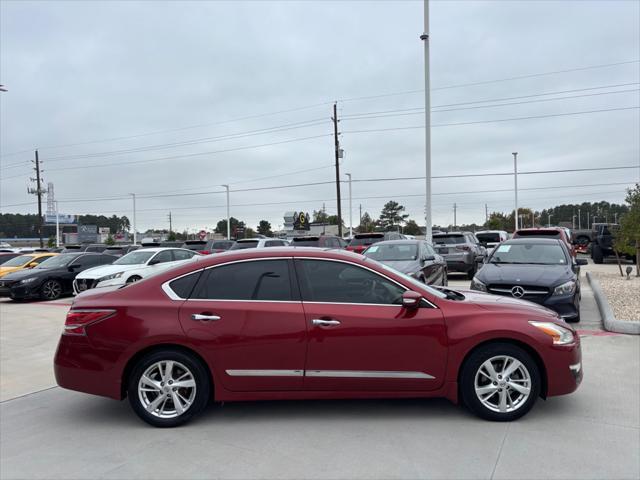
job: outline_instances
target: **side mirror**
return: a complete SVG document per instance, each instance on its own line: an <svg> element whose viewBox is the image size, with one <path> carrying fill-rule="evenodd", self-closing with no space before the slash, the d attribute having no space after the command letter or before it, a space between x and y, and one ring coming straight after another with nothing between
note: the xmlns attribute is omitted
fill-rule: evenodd
<svg viewBox="0 0 640 480"><path fill-rule="evenodd" d="M420 293L413 291L405 291L402 296L402 307L409 309L417 308L422 300L422 296Z"/></svg>
<svg viewBox="0 0 640 480"><path fill-rule="evenodd" d="M73 264L68 266L68 271L70 272L74 272L76 268L78 268L81 266L77 264Z"/></svg>
<svg viewBox="0 0 640 480"><path fill-rule="evenodd" d="M150 266L156 265L160 263L159 261L154 259L155 260L151 260L148 264Z"/></svg>
<svg viewBox="0 0 640 480"><path fill-rule="evenodd" d="M575 264L579 266L581 266L588 265L588 261L585 259L581 258L577 258L575 261Z"/></svg>
<svg viewBox="0 0 640 480"><path fill-rule="evenodd" d="M29 269L33 268L37 266L37 263L30 263L25 267L28 269Z"/></svg>
<svg viewBox="0 0 640 480"><path fill-rule="evenodd" d="M435 256L433 255L427 255L422 259L425 261L433 261L435 260Z"/></svg>

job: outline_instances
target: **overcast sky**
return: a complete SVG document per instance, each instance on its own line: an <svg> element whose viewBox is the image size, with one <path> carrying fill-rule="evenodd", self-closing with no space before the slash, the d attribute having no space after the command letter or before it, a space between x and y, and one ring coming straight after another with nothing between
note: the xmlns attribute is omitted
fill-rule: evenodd
<svg viewBox="0 0 640 480"><path fill-rule="evenodd" d="M33 150L38 147L46 181L54 182L61 213L132 214L131 192L137 193L138 228L168 228L167 213L172 211L175 229L211 229L225 213L224 183L233 190L334 181L331 107L337 99L344 159L340 171L353 174L353 217L357 225L359 205L376 218L386 200L398 200L419 223L424 224L424 180L355 182L362 179L424 176L424 130L420 128L387 129L424 126L424 108L423 1L279 2L271 1L123 2L1 1L0 6L0 81L9 91L0 93L1 176L0 207L3 212L37 212L35 197L26 193ZM432 165L435 176L511 171L513 167L512 152L518 150L520 171L640 165L640 116L639 109L640 55L640 1L431 1ZM540 209L562 203L605 200L622 203L627 183L639 180L639 169L519 176L521 206ZM453 224L453 203L458 203L458 223L484 222L485 209L507 212L513 205L513 192L455 193L512 189L512 176L433 179L434 224ZM231 214L253 226L265 218L277 229L286 210L336 210L335 184L231 192ZM343 184L343 215L348 226L348 186ZM146 195L202 193L151 198ZM495 122L521 117L545 117ZM618 63L601 68L576 69ZM485 83L520 76L530 77ZM528 76L565 70L570 72ZM564 188L526 190L552 186Z"/></svg>

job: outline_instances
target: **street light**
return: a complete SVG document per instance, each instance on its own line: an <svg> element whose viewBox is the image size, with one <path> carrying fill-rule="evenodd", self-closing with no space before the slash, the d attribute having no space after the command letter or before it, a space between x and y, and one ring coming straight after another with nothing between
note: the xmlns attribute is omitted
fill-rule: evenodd
<svg viewBox="0 0 640 480"><path fill-rule="evenodd" d="M420 38L424 43L425 88L425 161L426 169L425 212L425 240L430 243L432 242L432 223L431 186L432 180L431 175L431 123L430 90L430 66L429 43L429 4L428 0L424 0L424 31Z"/></svg>
<svg viewBox="0 0 640 480"><path fill-rule="evenodd" d="M515 219L515 230L518 230L518 194L517 171L517 158L518 152L513 152L512 154L514 158L514 176L515 198L515 211L514 215Z"/></svg>
<svg viewBox="0 0 640 480"><path fill-rule="evenodd" d="M134 193L129 193L132 197L133 201L133 245L137 245L136 221L136 194Z"/></svg>
<svg viewBox="0 0 640 480"><path fill-rule="evenodd" d="M353 233L352 212L352 175L349 173L344 174L347 175L349 179L349 232L350 238L353 238Z"/></svg>
<svg viewBox="0 0 640 480"><path fill-rule="evenodd" d="M56 247L59 247L60 245L59 221L59 217L58 200L54 201L54 202L56 214Z"/></svg>

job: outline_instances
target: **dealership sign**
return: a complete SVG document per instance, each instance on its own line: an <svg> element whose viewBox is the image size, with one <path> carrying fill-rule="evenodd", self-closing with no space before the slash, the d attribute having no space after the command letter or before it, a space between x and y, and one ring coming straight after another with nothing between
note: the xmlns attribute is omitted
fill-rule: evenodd
<svg viewBox="0 0 640 480"><path fill-rule="evenodd" d="M303 230L310 231L310 226L309 213L299 212L295 212L294 215L293 224L294 230Z"/></svg>
<svg viewBox="0 0 640 480"><path fill-rule="evenodd" d="M78 220L76 215L62 214L48 213L44 215L44 223L50 225L55 225L57 222L61 225L76 225Z"/></svg>

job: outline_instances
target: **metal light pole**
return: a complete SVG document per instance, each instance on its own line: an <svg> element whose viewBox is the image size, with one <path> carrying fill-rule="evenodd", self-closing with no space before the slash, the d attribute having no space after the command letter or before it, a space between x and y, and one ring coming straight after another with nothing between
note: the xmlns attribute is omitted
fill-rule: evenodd
<svg viewBox="0 0 640 480"><path fill-rule="evenodd" d="M136 218L136 194L134 193L129 194L132 196L133 202L133 245L137 245L137 239Z"/></svg>
<svg viewBox="0 0 640 480"><path fill-rule="evenodd" d="M580 209L578 209L578 228L580 231L581 227L581 216Z"/></svg>
<svg viewBox="0 0 640 480"><path fill-rule="evenodd" d="M58 201L55 201L56 219L56 247L59 247L60 245L59 220L59 216Z"/></svg>
<svg viewBox="0 0 640 480"><path fill-rule="evenodd" d="M420 37L424 42L425 87L425 161L426 165L425 218L426 225L425 234L425 240L430 243L432 242L432 227L431 190L431 129L430 85L430 67L429 44L429 0L424 0L424 32Z"/></svg>
<svg viewBox="0 0 640 480"><path fill-rule="evenodd" d="M549 212L548 215L548 227L551 227L551 223L550 220L552 216Z"/></svg>
<svg viewBox="0 0 640 480"><path fill-rule="evenodd" d="M226 200L227 220L227 240L230 240L230 231L231 233L230 224L230 208L229 185L222 185L226 190Z"/></svg>
<svg viewBox="0 0 640 480"><path fill-rule="evenodd" d="M514 176L515 198L515 210L514 214L515 222L515 230L518 230L518 192L517 169L517 158L518 152L513 152L512 154L514 158Z"/></svg>
<svg viewBox="0 0 640 480"><path fill-rule="evenodd" d="M344 174L347 175L349 179L349 232L350 238L353 238L353 232L352 211L352 175L349 173Z"/></svg>

